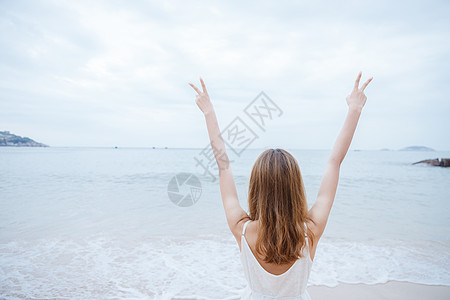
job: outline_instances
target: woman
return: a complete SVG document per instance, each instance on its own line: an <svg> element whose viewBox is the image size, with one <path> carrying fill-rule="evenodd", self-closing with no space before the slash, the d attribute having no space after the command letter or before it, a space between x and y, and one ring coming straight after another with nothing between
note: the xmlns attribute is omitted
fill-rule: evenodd
<svg viewBox="0 0 450 300"><path fill-rule="evenodd" d="M359 88L360 79L363 73L359 72L353 90L346 98L348 111L343 127L338 136L328 160L315 203L309 211L303 182L299 166L295 158L283 149L270 149L263 152L257 159L252 169L249 186L249 215L240 206L231 168L223 141L221 138L216 116L205 85L201 78L202 91L190 82L190 84L197 93L196 102L205 117L210 140L219 169L219 178L221 195L229 227L237 241L241 252L241 259L248 284L241 299L275 299L279 298L300 299L311 299L306 288L318 242L324 231L334 200L338 183L340 166L348 150L363 107L367 99L363 91L374 77L369 79Z"/></svg>

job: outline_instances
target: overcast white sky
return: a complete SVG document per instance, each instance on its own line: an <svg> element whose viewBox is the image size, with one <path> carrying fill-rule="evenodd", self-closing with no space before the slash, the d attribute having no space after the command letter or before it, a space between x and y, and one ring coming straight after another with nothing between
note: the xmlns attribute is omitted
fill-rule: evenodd
<svg viewBox="0 0 450 300"><path fill-rule="evenodd" d="M203 147L209 142L203 117L195 103L195 93L187 82L198 82L198 76L204 77L222 129L238 116L260 91L265 91L284 112L282 116L273 120L251 147L274 147L320 149L330 149L344 120L347 107L345 97L350 92L358 71L363 71L362 81L374 77L366 92L368 99L352 144L353 149L396 149L411 145L424 145L440 150L449 150L450 108L449 86L450 66L450 1L253 1L13 1L1 0L0 8L0 128L54 146L112 146Z"/></svg>

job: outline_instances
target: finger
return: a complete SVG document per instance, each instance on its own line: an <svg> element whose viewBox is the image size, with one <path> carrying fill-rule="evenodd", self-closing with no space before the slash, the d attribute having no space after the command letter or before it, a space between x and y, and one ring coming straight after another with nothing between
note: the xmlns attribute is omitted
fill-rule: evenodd
<svg viewBox="0 0 450 300"><path fill-rule="evenodd" d="M355 88L355 90L359 88L359 84L362 73L361 71L360 71L355 82L354 90Z"/></svg>
<svg viewBox="0 0 450 300"><path fill-rule="evenodd" d="M188 84L199 94L202 92L196 87L196 86L191 83Z"/></svg>
<svg viewBox="0 0 450 300"><path fill-rule="evenodd" d="M202 78L200 76L200 79L204 94L205 93L207 93L206 85L205 84Z"/></svg>
<svg viewBox="0 0 450 300"><path fill-rule="evenodd" d="M373 77L369 78L363 85L362 84L361 91L365 91L364 90L371 81L372 81Z"/></svg>

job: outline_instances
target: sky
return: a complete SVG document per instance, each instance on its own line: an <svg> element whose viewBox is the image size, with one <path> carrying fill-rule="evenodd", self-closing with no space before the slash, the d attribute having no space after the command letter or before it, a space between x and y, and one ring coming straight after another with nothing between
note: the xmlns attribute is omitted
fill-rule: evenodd
<svg viewBox="0 0 450 300"><path fill-rule="evenodd" d="M139 1L20 1L0 0L0 129L53 146L132 147L205 147L208 143L205 119L195 103L195 92L187 83L199 84L200 75L205 81L222 130L238 116L259 135L250 148L269 147L309 149L331 149L348 111L345 97L351 92L358 72L362 71L361 83L370 77L375 77L366 90L367 100L350 149L398 149L413 145L423 145L439 150L449 150L450 108L449 84L450 70L450 1ZM282 110L261 130L245 116L244 110L262 91Z"/></svg>

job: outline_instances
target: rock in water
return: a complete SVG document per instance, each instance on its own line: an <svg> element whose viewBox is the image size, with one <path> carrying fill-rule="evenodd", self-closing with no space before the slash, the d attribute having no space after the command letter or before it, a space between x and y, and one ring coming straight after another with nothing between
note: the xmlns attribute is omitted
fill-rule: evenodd
<svg viewBox="0 0 450 300"><path fill-rule="evenodd" d="M413 165L421 163L425 163L433 166L448 167L450 167L450 158L442 158L440 161L437 157L436 159L429 159L420 161L413 163Z"/></svg>

